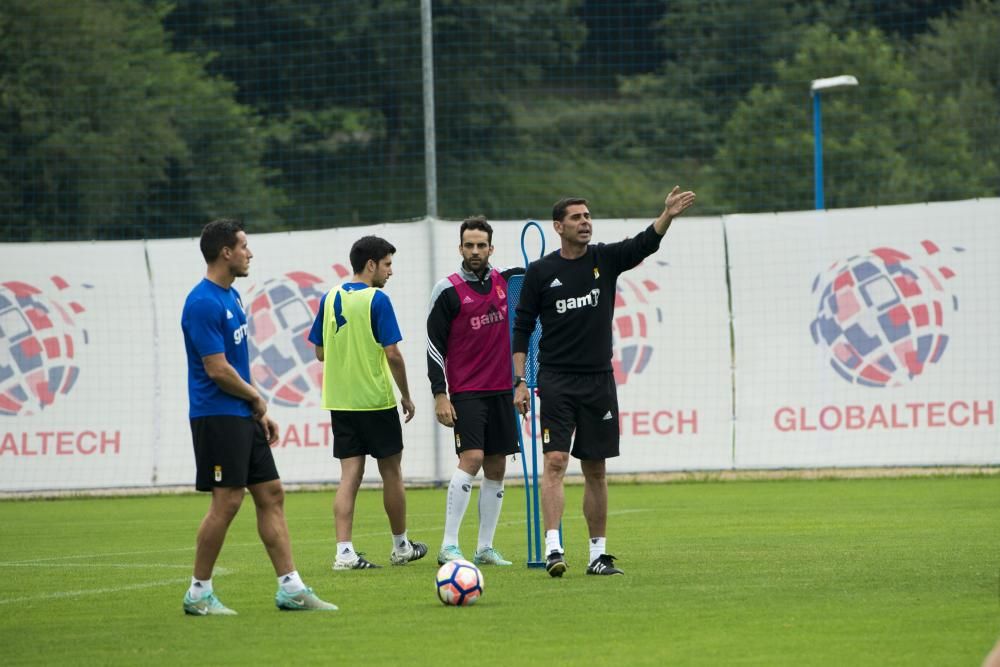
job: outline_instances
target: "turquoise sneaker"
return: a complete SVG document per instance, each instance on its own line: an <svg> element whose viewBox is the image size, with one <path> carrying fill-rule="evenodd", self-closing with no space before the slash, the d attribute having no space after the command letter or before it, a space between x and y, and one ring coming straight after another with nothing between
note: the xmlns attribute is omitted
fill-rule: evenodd
<svg viewBox="0 0 1000 667"><path fill-rule="evenodd" d="M486 547L476 552L474 556L474 563L477 565L485 565L508 566L512 564L512 562L503 558L502 554L492 546Z"/></svg>
<svg viewBox="0 0 1000 667"><path fill-rule="evenodd" d="M316 596L312 589L308 587L300 591L290 594L279 588L275 599L275 603L278 609L294 611L296 610L311 611L334 611L339 609L336 605L323 601Z"/></svg>
<svg viewBox="0 0 1000 667"><path fill-rule="evenodd" d="M195 599L190 596L190 592L187 592L184 597L183 608L185 614L196 616L219 615L237 615L237 612L224 606L219 599L215 596L214 592L210 592L204 595L199 599Z"/></svg>
<svg viewBox="0 0 1000 667"><path fill-rule="evenodd" d="M437 560L439 565L443 565L447 562L460 559L465 561L465 557L462 553L457 545L446 545L441 548L438 554Z"/></svg>

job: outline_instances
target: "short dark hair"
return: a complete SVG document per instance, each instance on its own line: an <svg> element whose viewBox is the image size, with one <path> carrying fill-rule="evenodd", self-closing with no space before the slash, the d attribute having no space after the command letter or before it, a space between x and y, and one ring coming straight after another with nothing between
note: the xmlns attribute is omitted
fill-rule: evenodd
<svg viewBox="0 0 1000 667"><path fill-rule="evenodd" d="M493 230L491 226L484 215L477 215L466 218L461 225L460 230L460 242L463 242L464 232L469 229L474 230L485 231L488 235L488 242L492 246L492 236Z"/></svg>
<svg viewBox="0 0 1000 667"><path fill-rule="evenodd" d="M384 239L379 237L370 235L358 239L353 245L350 252L350 260L352 268L355 274L362 274L369 259L378 263L385 257L395 253L396 249L391 243Z"/></svg>
<svg viewBox="0 0 1000 667"><path fill-rule="evenodd" d="M202 231L200 241L200 248L206 263L212 263L218 258L223 248L234 248L238 241L238 232L245 230L243 221L236 219L223 218L214 220L206 224Z"/></svg>
<svg viewBox="0 0 1000 667"><path fill-rule="evenodd" d="M578 197L566 197L556 202L553 206L552 220L557 221L562 221L566 214L566 210L569 206L581 204L585 205L589 205L589 201L584 198Z"/></svg>

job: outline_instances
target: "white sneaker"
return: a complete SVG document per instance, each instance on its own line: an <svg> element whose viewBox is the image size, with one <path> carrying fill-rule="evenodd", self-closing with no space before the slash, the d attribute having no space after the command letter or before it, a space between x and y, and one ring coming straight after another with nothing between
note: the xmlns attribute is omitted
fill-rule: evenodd
<svg viewBox="0 0 1000 667"><path fill-rule="evenodd" d="M382 567L365 559L363 553L357 553L352 557L342 558L339 554L333 564L332 569L336 571L362 569L373 569Z"/></svg>
<svg viewBox="0 0 1000 667"><path fill-rule="evenodd" d="M393 549L390 555L390 560L393 565L404 565L409 562L421 559L428 553L428 546L421 542L409 541L405 549Z"/></svg>

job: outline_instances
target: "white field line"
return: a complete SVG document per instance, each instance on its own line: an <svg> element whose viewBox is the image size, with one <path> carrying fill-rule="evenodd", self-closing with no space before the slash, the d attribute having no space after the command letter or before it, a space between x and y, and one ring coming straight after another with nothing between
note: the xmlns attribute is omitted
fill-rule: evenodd
<svg viewBox="0 0 1000 667"><path fill-rule="evenodd" d="M55 561L65 561L88 560L112 556L134 556L148 554L159 554L181 552L193 552L195 546L149 550L141 550L68 555L12 561L0 561L0 567L12 567L38 565ZM638 508L634 509L610 510L607 516L614 516L657 511L652 508ZM225 542L225 548L257 548L261 546L259 541L241 543L237 542ZM443 530L443 524L415 529L408 529L408 532L416 532L422 534ZM297 544L311 544L331 542L333 537L313 540L292 540L293 547ZM385 531L365 533L354 533L353 538L384 537ZM523 519L518 519L507 521L501 521L497 525L522 525L527 522ZM564 516L564 521L574 521L583 520L583 515L574 513L570 516ZM172 564L163 567L174 567Z"/></svg>
<svg viewBox="0 0 1000 667"><path fill-rule="evenodd" d="M6 563L0 563L0 567L27 568L116 568L125 569L146 568L169 569L191 569L191 564L134 563L53 563L10 562ZM216 573L222 573L226 568L215 567Z"/></svg>
<svg viewBox="0 0 1000 667"><path fill-rule="evenodd" d="M174 586L181 586L190 581L189 577L180 578L176 577L169 579L143 582L114 587L95 589L87 589L34 594L28 597L0 598L0 605L43 600L60 599L117 593L169 585ZM46 563L42 564L34 563L0 563L0 567L29 567L46 568L59 567L128 568L150 567L157 568L175 569L182 568L189 571L191 565L143 563L136 564L116 563ZM230 568L217 567L212 576L226 576L232 572Z"/></svg>
<svg viewBox="0 0 1000 667"><path fill-rule="evenodd" d="M114 587L95 589L87 589L71 591L59 591L35 594L29 597L7 598L0 598L0 605L41 600L58 599L117 593L169 585L175 585L180 586L190 581L189 577L179 578L175 577L170 579L143 582ZM17 567L39 567L43 568L62 567L127 568L149 567L172 569L182 568L186 570L190 569L191 565L141 563L137 564L113 563L104 564L90 563L41 564L21 563L7 563L0 566ZM212 577L229 575L233 570L228 568L216 567Z"/></svg>
<svg viewBox="0 0 1000 667"><path fill-rule="evenodd" d="M178 552L192 552L194 547L181 548L95 554L82 554L27 560L0 562L0 568L31 567L43 568L50 567L133 568L144 567L171 569L193 567L189 564L129 563L118 563L70 562L58 563L53 561L91 560L99 557L139 555L153 553ZM35 601L111 594L170 585L182 585L190 581L188 577L180 578L175 578L104 588L34 594L28 597L0 598L0 605L12 604ZM608 511L609 516L656 511L651 508ZM249 543L226 544L226 548L239 547L260 547L257 541ZM216 567L213 576L224 576L235 571L222 567ZM503 521L501 525L511 525L524 524L525 520ZM377 533L355 535L354 537L384 536L384 530ZM422 528L422 532L439 531L443 529L443 525L432 528ZM565 517L572 520L583 520L582 515ZM327 542L327 540L304 541L310 543Z"/></svg>
<svg viewBox="0 0 1000 667"><path fill-rule="evenodd" d="M176 578L98 589L90 589L71 591L61 591L35 594L25 597L0 599L0 605L56 599L120 593L122 592L164 586L182 586L190 581L186 578Z"/></svg>

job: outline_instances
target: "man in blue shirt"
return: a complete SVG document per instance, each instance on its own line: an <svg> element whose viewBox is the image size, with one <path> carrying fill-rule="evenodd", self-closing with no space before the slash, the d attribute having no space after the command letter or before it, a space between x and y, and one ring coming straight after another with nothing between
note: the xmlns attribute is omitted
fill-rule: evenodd
<svg viewBox="0 0 1000 667"><path fill-rule="evenodd" d="M267 414L267 406L250 379L247 321L240 295L232 286L235 278L248 276L251 254L241 220L219 219L204 226L199 244L207 265L206 277L188 293L181 320L187 357L190 418L196 464L196 490L213 493L211 503L198 531L193 578L183 603L184 613L197 616L237 614L222 604L213 591L212 574L229 526L240 508L247 488L255 500L259 533L279 579L275 605L282 610L337 610L336 606L319 599L302 581L293 563L288 530L283 508L284 492L270 448L278 438L278 426Z"/></svg>

